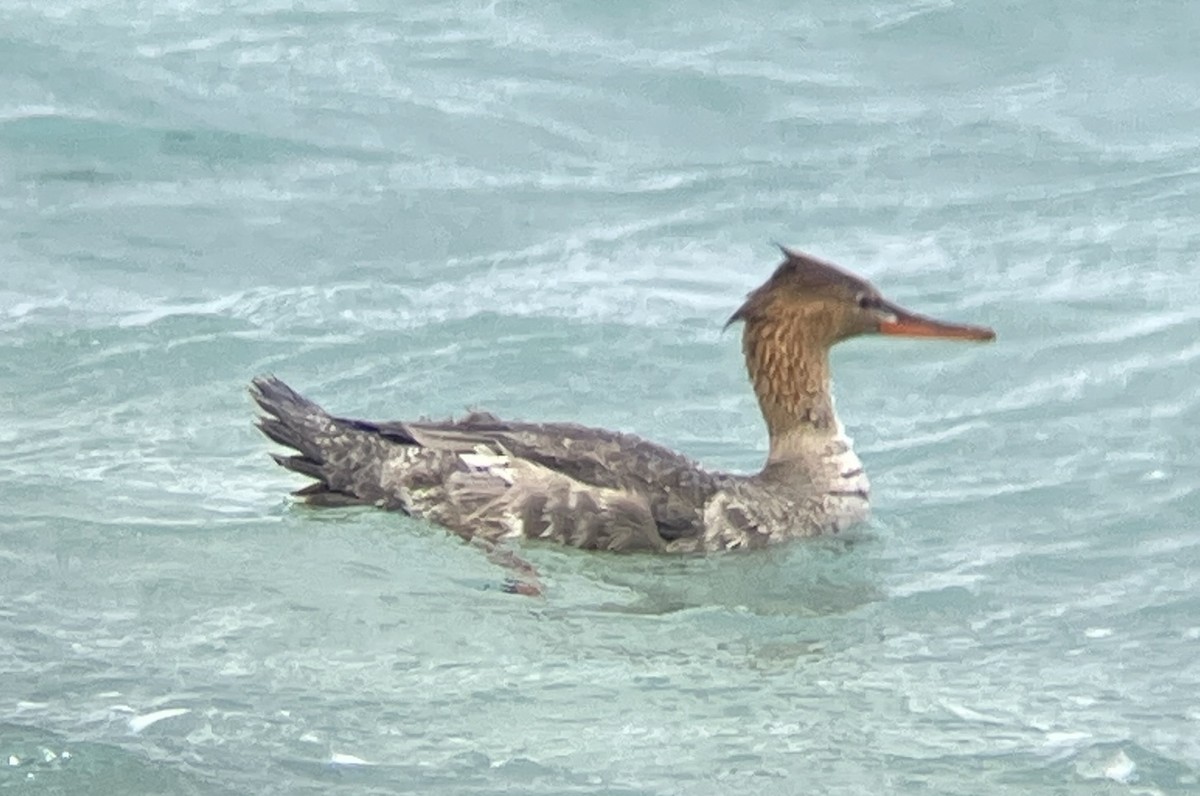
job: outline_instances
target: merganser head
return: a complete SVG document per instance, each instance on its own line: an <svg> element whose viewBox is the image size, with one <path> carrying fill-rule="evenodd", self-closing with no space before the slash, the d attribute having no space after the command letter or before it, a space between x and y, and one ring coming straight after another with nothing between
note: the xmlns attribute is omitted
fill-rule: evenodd
<svg viewBox="0 0 1200 796"><path fill-rule="evenodd" d="M879 334L986 341L996 337L990 328L944 322L918 315L889 302L867 281L811 256L782 248L785 260L762 286L753 291L727 324L744 321L743 346L748 372L770 433L772 462L795 454L794 437L814 429L823 434L838 428L830 395L828 354L830 347L840 341L862 334Z"/></svg>
<svg viewBox="0 0 1200 796"><path fill-rule="evenodd" d="M811 345L828 347L842 340L859 335L876 333L900 336L988 341L995 338L994 331L986 327L938 321L909 311L883 298L878 289L865 280L817 258L780 246L785 258L766 282L751 293L725 325L740 321L747 323L746 334L754 334L754 327L769 327L777 331L787 329L789 334L802 336ZM786 340L776 339L777 343L786 344Z"/></svg>

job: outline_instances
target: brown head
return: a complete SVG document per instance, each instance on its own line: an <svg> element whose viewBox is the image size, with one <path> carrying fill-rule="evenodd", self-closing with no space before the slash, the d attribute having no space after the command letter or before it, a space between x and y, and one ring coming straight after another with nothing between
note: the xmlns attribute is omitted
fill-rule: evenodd
<svg viewBox="0 0 1200 796"><path fill-rule="evenodd" d="M824 429L834 426L832 404L829 398L828 349L837 342L863 334L876 334L983 341L992 340L996 336L990 328L944 322L918 315L884 299L878 290L867 281L819 259L781 247L785 258L767 281L751 293L727 323L744 321L743 345L749 372L773 438L797 423Z"/></svg>
<svg viewBox="0 0 1200 796"><path fill-rule="evenodd" d="M828 347L853 336L875 333L904 336L989 341L996 335L990 328L937 321L906 310L883 298L878 289L865 280L822 260L781 246L785 259L766 282L748 295L747 299L728 321L727 326L737 321L745 321L748 332L755 324L784 322L806 338L805 344Z"/></svg>

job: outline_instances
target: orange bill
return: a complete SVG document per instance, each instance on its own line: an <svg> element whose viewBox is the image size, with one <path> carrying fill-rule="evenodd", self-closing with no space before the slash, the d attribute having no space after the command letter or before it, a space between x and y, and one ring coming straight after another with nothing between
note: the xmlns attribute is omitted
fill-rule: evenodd
<svg viewBox="0 0 1200 796"><path fill-rule="evenodd" d="M989 341L995 338L995 332L987 327L946 322L940 321L910 312L890 303L885 303L883 310L891 317L879 323L879 332L883 334L914 337L956 339L980 341Z"/></svg>

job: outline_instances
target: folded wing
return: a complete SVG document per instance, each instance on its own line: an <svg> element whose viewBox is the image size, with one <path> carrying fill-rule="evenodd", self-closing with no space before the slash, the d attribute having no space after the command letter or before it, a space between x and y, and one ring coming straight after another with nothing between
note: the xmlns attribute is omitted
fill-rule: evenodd
<svg viewBox="0 0 1200 796"><path fill-rule="evenodd" d="M296 495L320 505L369 503L426 517L466 536L542 538L591 549L657 549L671 541L701 535L704 505L721 484L721 476L706 472L688 458L634 436L571 424L506 423L488 414L476 413L454 422L372 422L331 416L275 378L256 378L250 391L265 413L259 425L268 437L297 451L297 455L274 457L281 465L317 480Z"/></svg>

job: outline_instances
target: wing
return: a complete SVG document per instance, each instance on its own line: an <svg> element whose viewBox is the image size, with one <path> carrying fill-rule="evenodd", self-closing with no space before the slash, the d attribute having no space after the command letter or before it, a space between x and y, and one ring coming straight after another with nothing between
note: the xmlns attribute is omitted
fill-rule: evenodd
<svg viewBox="0 0 1200 796"><path fill-rule="evenodd" d="M440 452L433 455L455 459L458 465L450 475L430 489L409 491L409 509L469 538L483 538L494 542L509 538L525 538L555 542L584 549L627 552L637 550L662 551L667 549L644 495L586 484L523 458L497 453Z"/></svg>
<svg viewBox="0 0 1200 796"><path fill-rule="evenodd" d="M434 450L472 452L483 448L530 462L581 484L643 496L662 537L669 540L701 533L704 503L721 487L722 476L703 470L697 463L687 457L633 435L567 423L534 424L506 422L486 413L475 413L457 421L376 423L342 420L399 442Z"/></svg>
<svg viewBox="0 0 1200 796"><path fill-rule="evenodd" d="M500 450L502 443L485 436L447 432L446 440L439 437L437 423L418 431L401 424L379 424L333 417L277 379L261 376L252 382L251 394L263 410L258 426L269 438L296 451L294 455L273 455L278 464L316 480L295 494L311 504L324 505L372 504L424 517L447 527L465 538L495 541L515 537L547 540L581 548L620 551L665 549L666 544L644 493L587 483L524 457ZM446 428L460 433L453 423Z"/></svg>

